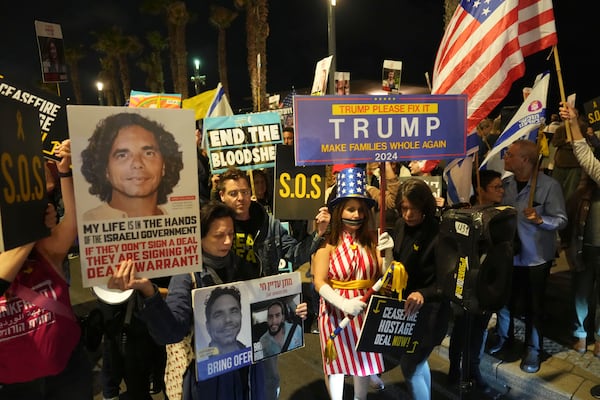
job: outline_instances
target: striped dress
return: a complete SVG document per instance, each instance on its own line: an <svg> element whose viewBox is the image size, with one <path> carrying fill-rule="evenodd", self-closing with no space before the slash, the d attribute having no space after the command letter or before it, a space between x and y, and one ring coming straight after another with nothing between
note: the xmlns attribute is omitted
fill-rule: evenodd
<svg viewBox="0 0 600 400"><path fill-rule="evenodd" d="M355 317L348 325L333 341L337 355L337 359L330 362L326 360L324 356L327 341L330 335L344 318L344 313L321 298L319 314L320 341L321 345L324 369L325 375L338 374L357 376L366 376L379 373L384 370L383 359L381 353L357 352L355 348L365 315L364 312ZM340 281L371 280L376 281L379 276L378 261L360 245L353 245L353 236L344 231L344 238L338 247L333 250L330 256L329 271L329 279ZM364 295L369 289L335 289L342 297L351 298Z"/></svg>

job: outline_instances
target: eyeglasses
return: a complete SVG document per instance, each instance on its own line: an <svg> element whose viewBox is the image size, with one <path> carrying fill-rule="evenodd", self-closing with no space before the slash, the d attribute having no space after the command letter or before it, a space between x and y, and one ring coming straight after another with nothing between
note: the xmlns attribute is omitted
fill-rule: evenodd
<svg viewBox="0 0 600 400"><path fill-rule="evenodd" d="M250 196L251 192L250 190L233 190L226 193L229 197L233 198L237 198L240 194L244 197Z"/></svg>
<svg viewBox="0 0 600 400"><path fill-rule="evenodd" d="M517 154L513 153L508 150L504 152L504 158L509 157L522 157L522 155L521 154Z"/></svg>

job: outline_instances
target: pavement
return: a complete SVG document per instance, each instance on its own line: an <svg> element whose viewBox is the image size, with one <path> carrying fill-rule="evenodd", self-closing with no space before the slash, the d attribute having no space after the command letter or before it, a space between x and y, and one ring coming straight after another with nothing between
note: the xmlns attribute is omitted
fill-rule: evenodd
<svg viewBox="0 0 600 400"><path fill-rule="evenodd" d="M571 297L570 274L562 255L552 269L548 284L546 298L546 314L544 332L544 355L540 370L534 374L525 373L519 369L520 358L523 348L524 324L518 319L515 323L515 342L511 349L497 357L484 354L481 363L481 372L486 381L493 389L492 394L483 395L472 390L460 390L456 387L450 387L445 383L449 364L448 359L449 336L434 350L429 360L432 373L433 400L448 399L563 399L584 400L600 398L600 393L596 398L591 393L600 382L600 359L593 355L593 340L584 355L571 350L570 324L572 312L570 306ZM323 374L318 334L305 333L305 347L280 356L281 389L280 400L294 400L307 399L328 400ZM381 377L385 384L384 391L369 390L368 399L410 399L401 371L398 367L383 373ZM83 315L95 306L96 300L90 290L81 288L78 257L71 260L71 297L77 314ZM95 366L94 400L102 400L99 376L102 360L99 351L89 355ZM352 379L347 377L343 400L352 400ZM301 268L303 279L307 280L304 273L309 266L305 265ZM162 400L164 395L153 395L153 400ZM304 331L310 331L308 326Z"/></svg>

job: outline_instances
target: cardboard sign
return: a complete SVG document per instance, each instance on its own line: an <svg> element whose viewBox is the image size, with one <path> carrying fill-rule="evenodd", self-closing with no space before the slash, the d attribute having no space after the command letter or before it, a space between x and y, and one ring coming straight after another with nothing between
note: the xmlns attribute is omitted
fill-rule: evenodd
<svg viewBox="0 0 600 400"><path fill-rule="evenodd" d="M55 148L64 140L68 138L66 110L64 101L60 98L40 89L35 89L19 84L10 81L4 78L0 77L0 97L8 98L17 103L25 104L38 112L38 133L41 137L43 153L44 157L54 160L59 160L54 154Z"/></svg>
<svg viewBox="0 0 600 400"><path fill-rule="evenodd" d="M283 220L313 220L319 209L325 202L326 179L325 166L305 166L297 167L295 163L293 146L277 145L277 156L275 165L274 204L274 217Z"/></svg>
<svg viewBox="0 0 600 400"><path fill-rule="evenodd" d="M588 122L592 127L594 131L600 131L600 97L597 97L585 103L584 104L584 108Z"/></svg>
<svg viewBox="0 0 600 400"><path fill-rule="evenodd" d="M242 170L246 170L258 168L273 168L275 161L275 146L283 141L281 132L280 117L277 112L263 112L261 113L205 118L203 126L203 135L206 139L207 149L212 172L218 174L224 172L230 167L236 167Z"/></svg>
<svg viewBox="0 0 600 400"><path fill-rule="evenodd" d="M425 320L424 316L428 313L428 303L424 304L418 312L408 317L404 312L404 300L376 295L370 298L365 320L356 347L357 351L384 353L395 356L414 352L422 341L422 338L430 333L421 321Z"/></svg>
<svg viewBox="0 0 600 400"><path fill-rule="evenodd" d="M67 106L71 142L83 288L105 284L123 260L132 259L140 277L155 278L197 271L201 265L200 228L196 146L193 133L195 126L193 110L135 108L99 106ZM153 213L129 217L128 205L147 206L139 200L149 197L148 193L155 193L160 196L152 206ZM122 123L137 129L128 142L120 142L116 149L111 149L124 130ZM122 204L110 204L117 191ZM160 155L163 167L158 167L152 161ZM115 128L119 134L112 141L109 136Z"/></svg>
<svg viewBox="0 0 600 400"><path fill-rule="evenodd" d="M304 347L303 329L302 322L295 318L295 308L300 301L301 287L301 279L299 271L251 280L200 288L192 291L192 299L194 311L194 339L197 379L202 381L230 372L272 356ZM285 321L283 340L280 348L277 341L260 340L264 335L269 335L267 317L268 311L272 303L283 304L287 309L275 319L281 322ZM222 318L227 309L231 310L228 318L234 322L229 322L226 328L217 319ZM207 315L212 320L207 322ZM239 303L235 298L239 296Z"/></svg>
<svg viewBox="0 0 600 400"><path fill-rule="evenodd" d="M388 60L384 60L383 66L382 77L382 89L393 94L398 94L400 86L401 79L402 65L401 61Z"/></svg>
<svg viewBox="0 0 600 400"><path fill-rule="evenodd" d="M48 83L68 82L66 60L61 26L57 24L39 21L35 20L35 28L37 37L42 73L43 82Z"/></svg>
<svg viewBox="0 0 600 400"><path fill-rule="evenodd" d="M0 136L0 188L0 221L1 225L0 236L0 252L34 241L49 235L50 231L44 224L44 217L48 202L46 196L46 186L44 166L44 159L42 155L42 144L39 138L39 120L37 111L32 107L22 103L13 101L0 96L0 121L2 121L2 132Z"/></svg>
<svg viewBox="0 0 600 400"><path fill-rule="evenodd" d="M293 97L296 122L296 141L302 145L296 146L296 165L320 165L450 158L463 157L466 153L466 119L467 95L418 95L406 96L394 95L380 96L360 95L338 96L298 96Z"/></svg>
<svg viewBox="0 0 600 400"><path fill-rule="evenodd" d="M316 64L314 77L311 91L311 95L315 96L319 96L327 94L327 86L329 73L331 66L333 56L329 56L322 59Z"/></svg>
<svg viewBox="0 0 600 400"><path fill-rule="evenodd" d="M152 108L181 108L181 94L161 93L146 92L134 90L131 90L130 95L129 107Z"/></svg>

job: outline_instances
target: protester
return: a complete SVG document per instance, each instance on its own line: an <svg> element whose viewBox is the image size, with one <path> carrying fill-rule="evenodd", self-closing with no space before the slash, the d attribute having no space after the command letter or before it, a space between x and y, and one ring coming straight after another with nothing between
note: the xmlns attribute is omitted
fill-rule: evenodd
<svg viewBox="0 0 600 400"><path fill-rule="evenodd" d="M284 229L279 220L268 214L262 206L256 202L251 201L251 194L248 177L246 173L236 168L230 168L219 177L217 189L220 199L235 212L235 237L233 249L236 254L251 265L240 272L243 279L252 279L279 273L280 259L287 263L291 261L294 269L309 261L310 255L314 253L321 243L329 222L330 215L326 207L322 207L315 218L316 231L299 242ZM279 374L277 368L277 357L271 357L264 361L266 372L266 391L267 399L272 400L277 399L279 394Z"/></svg>
<svg viewBox="0 0 600 400"><path fill-rule="evenodd" d="M70 140L65 140L56 148L56 155L62 159L57 164L65 215L57 225L55 211L46 214L45 222L47 226L52 227L50 235L37 241L0 253L0 302L5 305L5 310L0 317L0 324L4 327L0 334L0 398L41 400L60 399L73 400L92 399L92 374L90 362L81 341L81 330L71 306L68 284L63 273L62 264L77 235L77 227L71 165ZM52 298L44 296L43 292L54 293ZM13 325L26 322L28 327Z"/></svg>
<svg viewBox="0 0 600 400"><path fill-rule="evenodd" d="M282 129L283 144L285 145L294 146L294 128L291 126L287 126Z"/></svg>
<svg viewBox="0 0 600 400"><path fill-rule="evenodd" d="M193 328L194 324L191 293L194 286L190 273L172 276L167 297L163 300L156 287L147 278L137 278L132 261L122 262L121 268L109 281L109 287L122 290L135 289L142 295L144 305L139 311L139 315L147 324L154 338L162 344L175 343L183 339ZM247 267L246 263L231 251L234 238L234 211L224 204L212 201L201 208L201 240L203 263L203 271L194 275L199 287L205 287L242 280L244 274L242 270ZM201 398L211 400L229 399L258 400L265 399L264 374L264 361L203 381L196 381L193 362L184 375L183 399ZM301 303L295 311L302 319L306 318L306 303ZM211 321L211 307L206 310L207 321Z"/></svg>
<svg viewBox="0 0 600 400"><path fill-rule="evenodd" d="M540 165L540 169L545 173L551 176L554 165L554 160L556 151L556 147L552 143L552 139L556 130L561 124L559 114L553 113L550 118L550 123L546 125L543 131L547 141L549 150L548 155L542 158Z"/></svg>
<svg viewBox="0 0 600 400"><path fill-rule="evenodd" d="M580 182L582 169L573 151L573 146L571 141L567 139L566 128L564 124L560 124L556 129L553 135L551 143L556 150L553 159L553 164L552 177L558 181L561 187L564 200L568 201L571 195L575 190Z"/></svg>
<svg viewBox="0 0 600 400"><path fill-rule="evenodd" d="M202 133L200 129L196 129L195 132L196 143L197 161L198 182L199 194L199 198L201 206L205 204L210 200L211 184L210 163L207 152L203 145L202 137Z"/></svg>
<svg viewBox="0 0 600 400"><path fill-rule="evenodd" d="M102 345L102 366L101 370L102 392L105 400L118 400L121 389L121 382L125 381L127 397L138 400L151 400L151 392L156 394L164 390L164 375L166 359L165 345L156 344L145 323L132 311L140 307L140 300L135 296L131 296L122 303L118 304L108 304L100 298L98 303L104 317L104 333ZM152 279L166 292L169 278Z"/></svg>
<svg viewBox="0 0 600 400"><path fill-rule="evenodd" d="M583 135L581 125L579 121L577 110L567 102L563 102L560 108L560 117L571 127L573 151L586 176L584 185L577 189L571 199L575 213L569 215L569 224L578 230L566 230L565 234L572 234L567 240L575 242L576 254L569 253L569 249L566 249L567 255L572 272L572 277L575 317L573 331L574 340L573 349L580 353L585 353L587 349L587 341L588 333L586 327L590 309L595 309L595 315L590 324L594 340L593 355L600 358L600 297L597 287L599 283L600 271L600 234L596 228L600 222L600 163Z"/></svg>
<svg viewBox="0 0 600 400"><path fill-rule="evenodd" d="M326 244L315 253L312 264L315 288L321 296L319 315L319 329L324 371L327 376L329 393L332 400L339 400L343 398L344 378L347 374L353 377L354 387L354 399L366 399L369 386L369 376L383 372L383 358L381 354L355 351L354 345L358 340L358 336L365 317L364 312L366 304L360 299L381 275L381 258L378 254L370 226L373 216L371 208L377 203L366 194L366 179L364 171L359 168L346 168L337 174L337 195L327 203L332 213L331 233L326 240ZM328 357L328 342L332 333L339 325L346 315L354 317L342 333L333 339L332 344L339 357L332 359Z"/></svg>
<svg viewBox="0 0 600 400"><path fill-rule="evenodd" d="M498 131L498 129L494 130L494 125L496 124L496 120L500 121L499 119L493 120L489 118L485 118L477 125L476 130L478 136L480 141L479 144L479 148L478 152L479 162L480 163L484 160L487 154L493 147L501 132Z"/></svg>
<svg viewBox="0 0 600 400"><path fill-rule="evenodd" d="M431 400L431 376L428 359L434 347L440 344L447 331L450 314L450 303L443 295L436 269L435 251L439 232L439 222L436 216L436 203L430 187L421 179L411 178L401 183L396 199L396 208L401 217L397 222L391 235L394 243L393 259L403 264L408 274L404 310L409 315L416 313L425 303L429 304L429 315L419 315L419 318L425 318L427 336L422 339L415 352L407 352L398 358L386 357L386 365L394 366L399 364L413 400Z"/></svg>
<svg viewBox="0 0 600 400"><path fill-rule="evenodd" d="M502 204L513 206L517 212L517 243L513 263L511 294L509 303L498 311L496 329L499 341L488 351L492 354L499 353L515 334L511 331L511 312L523 313L525 317L526 332L525 339L526 351L519 366L526 373L534 373L539 370L543 348L543 338L542 325L544 314L544 299L546 283L552 263L556 256L557 231L565 227L567 223L565 203L559 183L554 179L542 173L538 173L537 166L539 156L536 143L528 140L517 140L510 145L504 156L504 170L514 173L502 180L505 191ZM524 310L519 310L516 305L522 305Z"/></svg>
<svg viewBox="0 0 600 400"><path fill-rule="evenodd" d="M81 171L86 180L90 184L89 193L97 196L104 204L83 213L84 221L103 219L164 215L167 211L160 206L168 202L167 197L179 181L180 172L183 168L182 153L172 134L165 130L163 126L136 113L118 113L107 117L99 123L89 140L88 146L81 153L82 162Z"/></svg>
<svg viewBox="0 0 600 400"><path fill-rule="evenodd" d="M255 194L252 200L257 202L263 206L268 213L273 213L273 201L272 188L273 186L266 171L262 169L256 169L252 171L252 175L254 184L254 192Z"/></svg>

